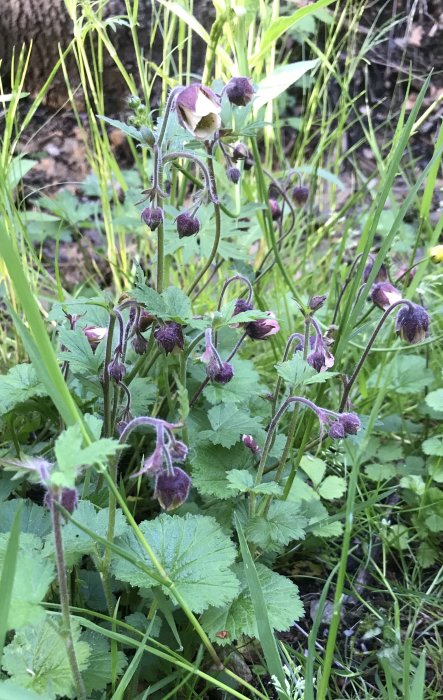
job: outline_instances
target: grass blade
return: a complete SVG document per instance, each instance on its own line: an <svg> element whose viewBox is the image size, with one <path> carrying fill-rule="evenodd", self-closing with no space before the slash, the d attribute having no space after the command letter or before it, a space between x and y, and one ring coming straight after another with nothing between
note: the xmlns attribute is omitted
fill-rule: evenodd
<svg viewBox="0 0 443 700"><path fill-rule="evenodd" d="M245 568L245 574L252 600L257 623L258 635L270 674L278 680L283 689L285 686L285 675L275 638L269 619L263 593L255 566L240 524L239 520L236 515L236 527L239 539L241 553Z"/></svg>
<svg viewBox="0 0 443 700"><path fill-rule="evenodd" d="M21 520L22 502L20 502L15 515L7 545L0 582L0 662L1 662L6 634L8 630L7 626L9 609L12 593L16 569L19 548L19 544Z"/></svg>

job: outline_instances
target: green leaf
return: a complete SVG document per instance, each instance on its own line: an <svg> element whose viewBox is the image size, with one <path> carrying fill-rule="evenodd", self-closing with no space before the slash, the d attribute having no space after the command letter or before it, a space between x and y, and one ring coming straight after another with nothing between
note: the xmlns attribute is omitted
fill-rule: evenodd
<svg viewBox="0 0 443 700"><path fill-rule="evenodd" d="M332 475L333 476L327 476L321 484L319 488L319 493L321 497L330 500L341 498L346 491L346 482L344 478Z"/></svg>
<svg viewBox="0 0 443 700"><path fill-rule="evenodd" d="M81 530L73 523L69 521L62 528L63 544L67 566L72 566L82 555L91 553L97 551L95 547L100 547L93 538ZM104 508L97 511L95 507L90 501L80 500L75 513L75 519L93 533L105 539L108 530L109 512L109 508ZM115 529L115 535L119 536L123 535L128 527L124 516L121 510L117 508L116 512ZM46 539L45 553L53 552L53 544L52 537Z"/></svg>
<svg viewBox="0 0 443 700"><path fill-rule="evenodd" d="M423 452L427 455L442 457L443 455L443 438L431 437L423 442L422 447Z"/></svg>
<svg viewBox="0 0 443 700"><path fill-rule="evenodd" d="M276 482L263 482L254 487L254 483L255 479L251 472L244 469L240 470L232 469L227 475L227 479L229 483L229 488L240 493L244 493L251 492L257 494L273 495L280 496L283 490Z"/></svg>
<svg viewBox="0 0 443 700"><path fill-rule="evenodd" d="M191 316L192 312L190 299L185 295L183 291L178 288L170 286L162 293L162 298L166 305L168 319L181 323L185 323Z"/></svg>
<svg viewBox="0 0 443 700"><path fill-rule="evenodd" d="M304 385L308 379L312 378L317 374L315 369L310 366L306 360L304 360L302 353L298 352L297 351L291 359L284 362L280 362L275 365L278 375L289 385L294 386L294 388Z"/></svg>
<svg viewBox="0 0 443 700"><path fill-rule="evenodd" d="M4 681L0 681L0 700L53 700L53 695L38 693L32 690L23 688L9 680Z"/></svg>
<svg viewBox="0 0 443 700"><path fill-rule="evenodd" d="M212 404L226 403L243 404L248 404L251 398L251 386L254 386L254 390L257 394L264 390L264 386L261 384L259 375L251 361L234 358L231 363L234 370L234 376L228 384L222 385L215 383L209 384L204 391L204 397Z"/></svg>
<svg viewBox="0 0 443 700"><path fill-rule="evenodd" d="M40 694L47 693L52 699L59 695L74 699L76 696L70 666L63 637L62 623L61 618L47 617L37 626L29 626L18 632L11 643L4 649L3 667L16 683L25 688L29 688ZM79 641L80 631L79 624L73 619L71 623L76 656L80 671L86 670L89 653L89 645L85 642Z"/></svg>
<svg viewBox="0 0 443 700"><path fill-rule="evenodd" d="M97 118L103 121L113 127L121 131L134 140L140 142L145 142L141 135L141 132L133 126L129 125L124 122L101 115L97 115Z"/></svg>
<svg viewBox="0 0 443 700"><path fill-rule="evenodd" d="M81 467L93 466L95 464L102 462L106 463L109 458L117 454L122 447L117 440L109 438L102 438L83 448L84 439L80 425L74 425L63 431L57 439L54 448L58 469L51 473L51 482L59 486L73 488L75 485L75 479Z"/></svg>
<svg viewBox="0 0 443 700"><path fill-rule="evenodd" d="M248 541L252 542L258 546L262 551L281 551L290 541L303 539L305 534L304 528L307 524L306 518L300 514L300 504L284 501L272 501L267 515L257 515L248 521L245 530L245 535Z"/></svg>
<svg viewBox="0 0 443 700"><path fill-rule="evenodd" d="M79 328L73 330L62 328L59 332L59 339L65 349L59 353L60 360L70 362L70 369L74 372L79 372L94 377L98 376L104 361L106 343L101 340L94 352L91 347L83 330Z"/></svg>
<svg viewBox="0 0 443 700"><path fill-rule="evenodd" d="M220 445L227 448L231 447L240 440L242 434L253 434L260 427L260 419L252 416L244 410L238 408L232 404L221 404L209 409L208 416L213 431L204 431L200 434L200 438L204 440L209 439L213 444Z"/></svg>
<svg viewBox="0 0 443 700"><path fill-rule="evenodd" d="M14 157L8 167L6 181L6 185L9 190L14 190L24 177L39 161L26 158L21 155Z"/></svg>
<svg viewBox="0 0 443 700"><path fill-rule="evenodd" d="M17 629L34 622L38 622L44 615L44 610L41 604L46 595L47 591L55 576L54 564L43 557L42 542L37 536L29 534L22 534L19 547L10 604L8 612L7 629ZM8 539L7 534L0 534L0 573L5 569L7 553Z"/></svg>
<svg viewBox="0 0 443 700"><path fill-rule="evenodd" d="M427 368L427 362L426 358L418 355L411 355L406 353L398 355L386 365L380 377L377 373L373 373L368 379L367 383L369 387L383 386L394 393L404 395L420 393L422 391L434 381L434 375L431 369Z"/></svg>
<svg viewBox="0 0 443 700"><path fill-rule="evenodd" d="M108 639L97 633L90 630L81 633L81 641L88 644L90 651L88 659L88 668L81 674L87 691L90 695L95 690L105 690L111 681L114 673L117 677L121 675L127 663L125 654L121 651L117 651L114 659L110 649L110 645Z"/></svg>
<svg viewBox="0 0 443 700"><path fill-rule="evenodd" d="M12 527L16 513L21 504L23 503L21 519L21 533L33 533L41 538L51 532L52 528L50 514L48 510L28 500L14 499L1 504L0 511L0 532L9 532Z"/></svg>
<svg viewBox="0 0 443 700"><path fill-rule="evenodd" d="M258 83L254 105L254 109L257 110L278 97L310 70L312 70L318 65L319 61L315 59L280 65Z"/></svg>
<svg viewBox="0 0 443 700"><path fill-rule="evenodd" d="M0 376L0 414L3 415L11 410L19 404L24 402L33 397L37 397L47 396L47 392L44 385L37 376L37 373L31 364L20 364L14 366L9 370L8 374Z"/></svg>
<svg viewBox="0 0 443 700"><path fill-rule="evenodd" d="M132 298L145 306L148 311L159 318L164 318L167 312L166 305L160 294L159 294L153 289L145 284L141 285L138 284L130 293Z"/></svg>
<svg viewBox="0 0 443 700"><path fill-rule="evenodd" d="M201 619L202 624L211 639L221 645L230 644L243 635L258 638L257 621L250 593L248 588L243 564L237 564L233 569L240 582L240 591L237 597L228 605L223 607L211 608L204 613ZM299 597L298 588L287 578L271 571L270 569L259 563L255 564L259 581L262 589L271 627L279 632L289 629L293 623L303 615L303 606ZM228 631L228 636L224 639L217 636L220 631Z"/></svg>
<svg viewBox="0 0 443 700"><path fill-rule="evenodd" d="M156 384L151 377L136 377L131 382L129 387L131 394L131 413L134 417L145 416L149 414L149 410L157 397L158 389Z"/></svg>
<svg viewBox="0 0 443 700"><path fill-rule="evenodd" d="M242 443L230 449L226 449L220 446L205 443L197 446L194 456L191 461L192 467L192 478L193 484L203 496L216 496L220 499L227 499L232 497L233 493L232 489L227 478L229 471L236 467L241 468L245 467L251 463L251 455Z"/></svg>
<svg viewBox="0 0 443 700"><path fill-rule="evenodd" d="M304 455L300 461L300 465L303 470L307 475L316 488L319 485L323 478L326 470L326 463L319 458L308 455Z"/></svg>
<svg viewBox="0 0 443 700"><path fill-rule="evenodd" d="M425 400L429 407L436 411L443 411L443 389L438 389L438 390L431 392L427 395Z"/></svg>
<svg viewBox="0 0 443 700"><path fill-rule="evenodd" d="M238 582L230 567L236 557L236 550L230 539L224 534L216 521L210 517L188 514L184 517L163 514L151 521L145 521L140 524L140 529L177 590L194 612L200 613L211 605L229 603L238 592ZM118 579L143 588L150 588L157 585L155 579L125 560L113 556L113 573ZM133 533L130 532L118 540L118 544L154 571L151 561ZM173 598L173 593L165 586L164 593Z"/></svg>

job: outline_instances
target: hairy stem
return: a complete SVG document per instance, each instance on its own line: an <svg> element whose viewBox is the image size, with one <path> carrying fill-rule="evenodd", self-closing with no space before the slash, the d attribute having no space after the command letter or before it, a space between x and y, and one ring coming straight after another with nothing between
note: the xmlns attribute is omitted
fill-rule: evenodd
<svg viewBox="0 0 443 700"><path fill-rule="evenodd" d="M86 692L78 664L73 640L69 604L69 596L62 537L61 516L55 496L53 493L50 500L50 508L54 538L58 583L63 625L63 637L77 695L78 700L86 700Z"/></svg>

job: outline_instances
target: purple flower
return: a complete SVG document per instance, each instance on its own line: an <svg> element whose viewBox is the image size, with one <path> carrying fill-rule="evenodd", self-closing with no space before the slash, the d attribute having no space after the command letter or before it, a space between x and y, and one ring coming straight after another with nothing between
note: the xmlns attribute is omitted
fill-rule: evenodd
<svg viewBox="0 0 443 700"><path fill-rule="evenodd" d="M239 160L252 159L252 155L246 145L240 142L235 144L232 155L232 159L235 161Z"/></svg>
<svg viewBox="0 0 443 700"><path fill-rule="evenodd" d="M164 452L165 446L163 442L163 435L162 432L157 435L157 441L155 450L151 455L144 460L142 468L136 473L132 474L131 478L136 478L146 474L150 476L154 476L160 473L164 468L164 460L165 462Z"/></svg>
<svg viewBox="0 0 443 700"><path fill-rule="evenodd" d="M255 440L252 435L248 435L244 434L241 439L242 439L243 444L254 454L258 454L260 452L260 448L258 444Z"/></svg>
<svg viewBox="0 0 443 700"><path fill-rule="evenodd" d="M185 212L177 216L176 223L177 231L180 239L184 237L189 237L196 234L200 231L200 224L199 219L186 212Z"/></svg>
<svg viewBox="0 0 443 700"><path fill-rule="evenodd" d="M168 511L173 510L184 503L188 497L191 484L191 479L187 473L178 467L173 467L171 472L164 470L156 476L155 483L154 497L158 500L162 508Z"/></svg>
<svg viewBox="0 0 443 700"><path fill-rule="evenodd" d="M292 197L297 205L302 206L308 201L309 195L309 187L300 185L298 186L294 186L292 190Z"/></svg>
<svg viewBox="0 0 443 700"><path fill-rule="evenodd" d="M138 324L138 328L140 332L145 332L152 324L156 319L156 317L147 311L142 309L139 317Z"/></svg>
<svg viewBox="0 0 443 700"><path fill-rule="evenodd" d="M96 348L102 339L103 340L107 335L108 329L104 327L92 326L87 326L82 329L92 349Z"/></svg>
<svg viewBox="0 0 443 700"><path fill-rule="evenodd" d="M126 372L126 368L124 364L119 361L118 355L116 355L113 360L109 363L108 368L108 372L109 376L116 384L120 384Z"/></svg>
<svg viewBox="0 0 443 700"><path fill-rule="evenodd" d="M374 283L386 282L388 278L386 266L382 264L375 278ZM364 268L363 277L364 282L368 282L367 281L374 265L374 261L370 260Z"/></svg>
<svg viewBox="0 0 443 700"><path fill-rule="evenodd" d="M323 338L319 332L315 337L315 338L313 351L306 357L307 361L318 373L323 372L330 368L334 365L334 356L330 352ZM310 344L312 348L312 342L310 337Z"/></svg>
<svg viewBox="0 0 443 700"><path fill-rule="evenodd" d="M141 355L145 354L148 345L147 341L140 333L136 333L136 334L132 340L131 344L133 349L136 354Z"/></svg>
<svg viewBox="0 0 443 700"><path fill-rule="evenodd" d="M372 287L371 295L371 299L374 304L383 310L385 310L394 303L401 300L402 296L401 292L388 282L380 282Z"/></svg>
<svg viewBox="0 0 443 700"><path fill-rule="evenodd" d="M228 181L229 179L232 183L236 184L238 183L240 179L241 173L239 169L235 167L230 167L227 169L227 173Z"/></svg>
<svg viewBox="0 0 443 700"><path fill-rule="evenodd" d="M173 461L183 462L186 460L188 453L188 448L186 444L179 440L175 440L169 444L169 450L171 457Z"/></svg>
<svg viewBox="0 0 443 700"><path fill-rule="evenodd" d="M241 313L249 311L253 309L253 305L251 302L247 302L246 300L238 298L236 301L233 314L234 316Z"/></svg>
<svg viewBox="0 0 443 700"><path fill-rule="evenodd" d="M361 422L357 415L353 413L342 413L339 418L340 422L343 426L346 435L356 435L361 428Z"/></svg>
<svg viewBox="0 0 443 700"><path fill-rule="evenodd" d="M228 98L231 103L237 106L246 106L252 99L255 91L251 80L247 77L233 77L228 83L226 87L226 93Z"/></svg>
<svg viewBox="0 0 443 700"><path fill-rule="evenodd" d="M184 346L184 339L182 327L179 323L170 321L159 327L154 332L154 336L158 346L164 350L166 354L172 353L175 349L182 350Z"/></svg>
<svg viewBox="0 0 443 700"><path fill-rule="evenodd" d="M280 327L272 311L267 311L268 318L256 320L257 321L248 322L245 326L245 332L252 340L260 340L265 339L279 332Z"/></svg>
<svg viewBox="0 0 443 700"><path fill-rule="evenodd" d="M271 213L272 220L275 221L279 220L281 216L282 212L279 204L277 200L272 198L270 198L268 203Z"/></svg>
<svg viewBox="0 0 443 700"><path fill-rule="evenodd" d="M213 91L199 83L194 83L182 89L179 93L175 100L175 108L180 124L198 138L206 140L210 138L220 129L221 123L220 113L221 111L220 101Z"/></svg>
<svg viewBox="0 0 443 700"><path fill-rule="evenodd" d="M309 301L309 306L310 310L315 311L316 311L322 307L327 298L327 295L313 295Z"/></svg>
<svg viewBox="0 0 443 700"><path fill-rule="evenodd" d="M397 315L395 328L398 335L404 340L412 344L418 343L424 340L429 334L430 317L426 311L421 305L413 304L410 306L408 305L402 308Z"/></svg>
<svg viewBox="0 0 443 700"><path fill-rule="evenodd" d="M151 230L156 230L162 223L163 225L164 217L163 210L159 207L145 207L141 213L141 217L143 221Z"/></svg>
<svg viewBox="0 0 443 700"><path fill-rule="evenodd" d="M330 425L328 433L329 437L335 440L339 440L345 438L345 429L343 425L340 421L335 421Z"/></svg>
<svg viewBox="0 0 443 700"><path fill-rule="evenodd" d="M214 357L209 363L206 368L206 373L209 379L218 383L223 384L230 382L234 375L234 371L232 365L227 362L222 362L220 366L218 361Z"/></svg>

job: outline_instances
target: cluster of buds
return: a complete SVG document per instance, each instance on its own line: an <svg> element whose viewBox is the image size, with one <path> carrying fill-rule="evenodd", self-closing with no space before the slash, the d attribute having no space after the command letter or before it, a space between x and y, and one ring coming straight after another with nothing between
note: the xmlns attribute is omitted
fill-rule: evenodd
<svg viewBox="0 0 443 700"><path fill-rule="evenodd" d="M185 443L176 439L172 432L172 424L159 419L147 419L156 428L156 442L154 451L144 461L142 468L131 477L135 478L146 475L154 479L154 496L164 510L169 511L175 509L187 500L192 482L188 474L180 467L176 463L182 464L187 459L188 449ZM126 433L130 432L131 425L126 427ZM134 424L141 419L133 419Z"/></svg>
<svg viewBox="0 0 443 700"><path fill-rule="evenodd" d="M206 364L206 372L207 376L210 380L220 384L225 384L231 381L234 375L234 371L232 365L228 362L223 362L217 350L212 341L212 330L208 328L205 332L205 350L203 354L200 358L201 361Z"/></svg>

